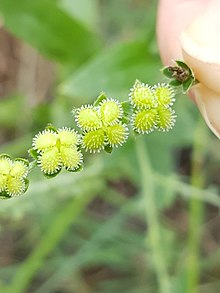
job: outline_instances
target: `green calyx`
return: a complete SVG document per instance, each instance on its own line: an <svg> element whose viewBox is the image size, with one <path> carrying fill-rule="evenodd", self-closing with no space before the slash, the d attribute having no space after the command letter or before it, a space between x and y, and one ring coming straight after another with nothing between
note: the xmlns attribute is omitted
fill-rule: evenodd
<svg viewBox="0 0 220 293"><path fill-rule="evenodd" d="M176 87L182 87L183 93L187 93L193 85L197 84L199 82L196 79L194 74L190 67L184 62L179 60L177 60L175 61L176 65L171 66L167 66L165 67L161 70L164 75L170 80L169 83L171 86Z"/></svg>

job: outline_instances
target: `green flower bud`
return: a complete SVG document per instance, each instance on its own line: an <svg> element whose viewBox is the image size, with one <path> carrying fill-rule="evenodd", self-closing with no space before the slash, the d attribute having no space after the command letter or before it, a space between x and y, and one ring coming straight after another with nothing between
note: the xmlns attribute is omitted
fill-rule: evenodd
<svg viewBox="0 0 220 293"><path fill-rule="evenodd" d="M96 130L90 131L86 133L85 132L82 140L83 146L86 150L87 151L95 153L96 152L100 152L103 148L104 150L105 142L105 134L103 129L100 129Z"/></svg>
<svg viewBox="0 0 220 293"><path fill-rule="evenodd" d="M101 118L103 125L112 125L118 122L122 118L123 112L122 105L117 101L113 99L106 99L100 104L100 108L99 109Z"/></svg>
<svg viewBox="0 0 220 293"><path fill-rule="evenodd" d="M62 167L62 164L59 151L57 147L54 147L50 149L45 151L39 156L38 161L38 165L40 166L43 173L50 175L57 173Z"/></svg>
<svg viewBox="0 0 220 293"><path fill-rule="evenodd" d="M15 160L11 168L10 172L11 176L18 178L25 177L26 177L28 173L28 169L27 166L23 161Z"/></svg>
<svg viewBox="0 0 220 293"><path fill-rule="evenodd" d="M78 127L83 129L84 130L95 130L101 127L102 123L101 124L101 119L99 116L99 114L94 107L90 105L85 105L87 106L83 106L77 110L75 117Z"/></svg>
<svg viewBox="0 0 220 293"><path fill-rule="evenodd" d="M145 109L147 110L142 110L137 112L133 114L132 121L132 126L135 131L142 134L147 133L149 133L155 130L157 122L158 117L157 110L155 109Z"/></svg>
<svg viewBox="0 0 220 293"><path fill-rule="evenodd" d="M82 153L79 151L78 151L76 147L71 147L61 146L60 151L61 159L64 167L68 170L69 170L73 171L77 169L82 165L83 159Z"/></svg>
<svg viewBox="0 0 220 293"><path fill-rule="evenodd" d="M75 130L66 127L58 129L58 139L60 139L60 142L62 146L68 146L66 147L78 145L80 142L80 138L78 134Z"/></svg>
<svg viewBox="0 0 220 293"><path fill-rule="evenodd" d="M51 130L47 129L37 134L33 139L33 147L35 150L39 152L44 151L50 148L54 147L57 141L57 133Z"/></svg>
<svg viewBox="0 0 220 293"><path fill-rule="evenodd" d="M118 147L120 145L124 144L128 137L128 129L126 125L122 124L114 124L116 125L106 127L105 133L106 135L107 141L110 145L110 146L114 147Z"/></svg>
<svg viewBox="0 0 220 293"><path fill-rule="evenodd" d="M174 99L175 94L174 89L167 84L165 83L161 84L159 84L154 86L152 89L154 92L157 98L158 106L163 106L165 107L172 106L175 101L175 97Z"/></svg>
<svg viewBox="0 0 220 293"><path fill-rule="evenodd" d="M149 85L142 83L139 81L137 79L134 85L130 90L129 99L132 106L138 109L148 109L153 108L157 106L157 99L154 93L154 92Z"/></svg>
<svg viewBox="0 0 220 293"><path fill-rule="evenodd" d="M157 122L158 130L163 131L168 131L173 128L174 124L175 126L176 118L175 111L170 108L159 107L157 110L158 112L158 118Z"/></svg>
<svg viewBox="0 0 220 293"><path fill-rule="evenodd" d="M24 193L25 189L25 183L23 179L21 178L17 178L10 176L9 176L7 180L7 184L6 191L10 196L10 197L19 195L23 193Z"/></svg>

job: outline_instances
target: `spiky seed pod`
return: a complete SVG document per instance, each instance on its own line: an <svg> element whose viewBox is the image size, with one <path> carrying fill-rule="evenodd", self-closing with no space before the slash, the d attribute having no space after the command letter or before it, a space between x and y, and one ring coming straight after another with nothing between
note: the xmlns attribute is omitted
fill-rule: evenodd
<svg viewBox="0 0 220 293"><path fill-rule="evenodd" d="M40 166L41 170L43 173L51 175L56 173L62 168L62 164L59 151L58 148L55 147L45 151L39 156L38 161L38 165Z"/></svg>
<svg viewBox="0 0 220 293"><path fill-rule="evenodd" d="M46 150L55 146L57 141L57 133L51 130L47 129L37 134L33 139L33 147L37 152L41 152Z"/></svg>
<svg viewBox="0 0 220 293"><path fill-rule="evenodd" d="M20 161L14 161L13 165L11 166L10 175L16 178L22 178L27 176L28 172L28 167L24 162Z"/></svg>
<svg viewBox="0 0 220 293"><path fill-rule="evenodd" d="M116 125L106 127L105 133L106 135L106 139L109 144L113 147L117 147L125 143L128 137L128 129L126 125L119 123L121 124L114 124Z"/></svg>
<svg viewBox="0 0 220 293"><path fill-rule="evenodd" d="M60 154L63 165L67 170L71 170L73 171L79 168L83 161L82 153L75 147L69 147L61 146L60 150Z"/></svg>
<svg viewBox="0 0 220 293"><path fill-rule="evenodd" d="M57 129L59 130L57 135L60 140L61 145L64 146L68 147L72 146L77 145L80 143L80 137L78 133L74 130L70 128L65 127Z"/></svg>
<svg viewBox="0 0 220 293"><path fill-rule="evenodd" d="M173 109L169 108L160 107L157 109L158 113L158 118L157 122L158 130L163 131L168 131L173 128L174 124L175 126L176 118L175 111Z"/></svg>
<svg viewBox="0 0 220 293"><path fill-rule="evenodd" d="M175 101L175 97L174 99L175 94L174 90L172 87L165 83L161 83L163 84L158 84L153 87L152 89L154 92L157 98L158 104L158 106L163 106L165 107L172 106Z"/></svg>
<svg viewBox="0 0 220 293"><path fill-rule="evenodd" d="M140 82L137 79L134 85L131 89L130 91L129 98L131 105L138 109L148 109L153 108L157 106L157 99L154 93L150 87L150 86Z"/></svg>
<svg viewBox="0 0 220 293"><path fill-rule="evenodd" d="M157 110L155 109L149 109L145 110L142 110L137 112L133 114L132 121L132 126L133 128L136 132L144 134L145 133L149 133L153 131L155 129L157 121Z"/></svg>
<svg viewBox="0 0 220 293"><path fill-rule="evenodd" d="M105 143L105 136L104 131L103 129L99 129L97 130L90 131L86 133L85 132L82 139L83 147L87 150L85 151L94 152L92 153L98 152L103 149L104 149Z"/></svg>
<svg viewBox="0 0 220 293"><path fill-rule="evenodd" d="M101 120L98 113L94 107L90 105L85 105L87 106L82 106L81 108L77 109L75 117L76 122L79 128L83 129L81 130L86 130L90 131L91 130L95 130L101 127L102 125Z"/></svg>
<svg viewBox="0 0 220 293"><path fill-rule="evenodd" d="M123 114L123 110L121 105L117 100L111 99L104 99L100 105L99 110L101 119L103 124L106 125L112 125L116 123L121 119Z"/></svg>
<svg viewBox="0 0 220 293"><path fill-rule="evenodd" d="M9 176L7 180L7 184L6 191L9 195L10 197L15 196L21 195L25 190L25 183L23 179L10 176Z"/></svg>

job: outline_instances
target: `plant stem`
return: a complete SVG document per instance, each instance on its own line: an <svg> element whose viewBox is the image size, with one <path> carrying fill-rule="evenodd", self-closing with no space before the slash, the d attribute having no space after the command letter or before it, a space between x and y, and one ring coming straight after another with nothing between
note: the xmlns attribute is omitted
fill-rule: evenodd
<svg viewBox="0 0 220 293"><path fill-rule="evenodd" d="M1 288L2 292L7 293L20 293L24 292L32 279L38 271L42 266L46 257L54 249L70 226L77 218L80 213L84 210L94 194L94 193L90 194L74 197L71 201L67 203L54 220L49 226L47 230L44 234L36 248L25 261L24 263L20 265L16 274L12 280L11 284L7 287Z"/></svg>
<svg viewBox="0 0 220 293"><path fill-rule="evenodd" d="M191 197L189 205L189 229L188 248L187 265L186 269L187 281L187 293L198 293L198 288L200 276L200 268L199 264L200 254L201 227L203 216L204 205L203 201L195 197ZM200 120L196 130L193 148L191 172L191 182L192 186L198 188L197 190L205 188L204 187L204 168L203 164L204 160L204 152L206 149L204 143L207 143L206 129Z"/></svg>
<svg viewBox="0 0 220 293"><path fill-rule="evenodd" d="M145 200L146 218L147 225L148 229L147 230L148 242L151 249L155 268L159 284L159 293L171 293L171 285L168 274L161 244L162 243L159 219L158 218L158 212L155 200L154 185L154 181L153 174L147 152L147 148L144 144L143 140L139 137L136 142L136 150L140 171L142 191Z"/></svg>

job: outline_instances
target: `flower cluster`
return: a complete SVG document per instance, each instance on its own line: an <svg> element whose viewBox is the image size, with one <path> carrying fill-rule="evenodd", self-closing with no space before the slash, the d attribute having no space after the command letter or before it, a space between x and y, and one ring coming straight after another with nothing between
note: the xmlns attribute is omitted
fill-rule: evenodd
<svg viewBox="0 0 220 293"><path fill-rule="evenodd" d="M85 105L80 108L73 111L75 115L75 119L78 127L83 131L82 140L82 147L87 151L95 153L100 151L104 148L107 152L113 148L123 144L127 140L128 134L128 128L126 124L122 122L124 113L123 112L123 108L121 103L113 99L108 99L103 93L100 100L100 98L92 105Z"/></svg>
<svg viewBox="0 0 220 293"><path fill-rule="evenodd" d="M80 143L80 137L78 133L74 130L66 127L58 129L58 130L51 126L49 126L43 131L37 134L33 139L33 149L29 151L37 161L38 166L40 166L41 170L45 176L49 177L53 177L57 175L61 171L62 167L69 171L77 171L81 166L83 161L83 157L81 152L78 147Z"/></svg>
<svg viewBox="0 0 220 293"><path fill-rule="evenodd" d="M133 113L131 122L133 130L138 133L150 133L156 129L160 131L168 131L173 128L176 118L175 112L172 108L175 98L174 99L175 94L174 90L167 84L159 84L152 87L137 80L134 85L130 92L129 97L130 102L133 108Z"/></svg>
<svg viewBox="0 0 220 293"><path fill-rule="evenodd" d="M28 174L29 169L29 165L28 161L19 158L14 160L14 161L7 155L2 154L0 157L0 197L3 198L9 198L23 194L27 190L28 184L28 180L26 179Z"/></svg>
<svg viewBox="0 0 220 293"><path fill-rule="evenodd" d="M0 155L0 197L7 198L22 194L27 190L28 184L27 175L34 166L38 165L44 175L48 178L55 177L64 168L68 171L74 172L82 170L83 158L81 148L92 153L100 152L102 149L110 153L114 147L122 146L126 141L129 135L128 124L130 124L135 132L140 134L149 133L155 130L164 131L168 131L174 126L176 117L175 112L172 108L175 101L175 93L173 88L168 84L158 84L152 87L137 80L130 91L129 100L121 103L115 99L109 98L102 92L93 104L85 105L73 110L76 123L81 130L80 134L75 130L71 128L65 127L57 129L53 126L49 125L41 132L40 132L33 138L32 147L29 152L34 159L31 163L23 159L16 159L13 161L8 155Z"/></svg>

